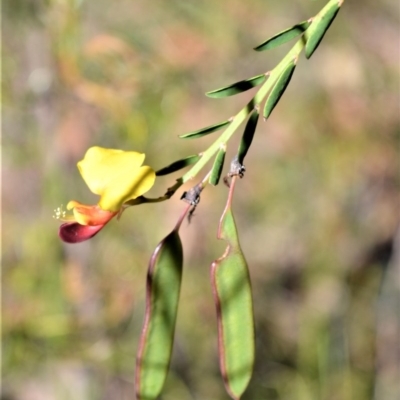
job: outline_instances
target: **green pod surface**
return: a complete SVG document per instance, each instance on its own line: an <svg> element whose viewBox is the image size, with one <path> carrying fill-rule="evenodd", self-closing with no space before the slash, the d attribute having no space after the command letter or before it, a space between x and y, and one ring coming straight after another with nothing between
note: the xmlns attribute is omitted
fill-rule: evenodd
<svg viewBox="0 0 400 400"><path fill-rule="evenodd" d="M209 183L215 186L219 183L220 178L224 164L226 151L226 145L222 145L219 150L215 158L211 173L209 180Z"/></svg>
<svg viewBox="0 0 400 400"><path fill-rule="evenodd" d="M262 74L251 78L237 82L228 86L208 92L207 91L206 96L213 98L222 98L230 96L247 91L259 85L264 82L266 78L266 74Z"/></svg>
<svg viewBox="0 0 400 400"><path fill-rule="evenodd" d="M157 246L149 262L147 281L146 304L145 319L140 340L136 366L135 379L136 399L141 400L152 400L157 398L160 394L167 376L171 357L182 275L183 254L181 241L176 227L165 239L163 239Z"/></svg>
<svg viewBox="0 0 400 400"><path fill-rule="evenodd" d="M228 394L235 400L239 399L247 387L252 375L255 353L254 322L251 283L247 264L240 247L234 218L229 204L228 204L221 219L218 238L228 241L228 246L223 256L212 263L211 268L211 281L217 314L219 355L221 371Z"/></svg>
<svg viewBox="0 0 400 400"><path fill-rule="evenodd" d="M305 53L306 58L309 59L317 48L319 44L323 38L326 32L335 18L342 4L343 0L330 0L326 5L318 14L313 20L309 28L306 32L305 37L306 38Z"/></svg>
<svg viewBox="0 0 400 400"><path fill-rule="evenodd" d="M199 155L194 155L178 160L163 168L157 171L156 172L156 176L163 176L177 171L195 163L201 158L201 154L197 154Z"/></svg>
<svg viewBox="0 0 400 400"><path fill-rule="evenodd" d="M231 120L228 120L221 122L201 129L196 131L190 132L179 136L179 138L184 139L192 139L204 136L219 130L223 128L231 123Z"/></svg>
<svg viewBox="0 0 400 400"><path fill-rule="evenodd" d="M258 109L254 109L247 122L238 150L238 163L243 164L244 159L251 145L257 125L259 114Z"/></svg>
<svg viewBox="0 0 400 400"><path fill-rule="evenodd" d="M296 60L294 60L286 66L272 88L266 100L264 107L263 115L265 119L267 119L279 101L284 92L289 84L294 71L296 66Z"/></svg>
<svg viewBox="0 0 400 400"><path fill-rule="evenodd" d="M312 21L304 21L297 24L285 30L280 32L267 40L258 46L253 49L257 51L262 51L274 48L279 46L302 34L308 28Z"/></svg>

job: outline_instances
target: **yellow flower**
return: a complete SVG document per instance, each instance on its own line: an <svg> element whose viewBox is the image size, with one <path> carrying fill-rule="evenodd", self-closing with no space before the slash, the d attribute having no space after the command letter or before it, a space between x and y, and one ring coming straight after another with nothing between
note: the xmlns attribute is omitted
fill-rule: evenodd
<svg viewBox="0 0 400 400"><path fill-rule="evenodd" d="M101 197L97 205L86 205L74 200L70 201L67 206L67 210L73 210L73 215L67 215L60 207L56 211L56 218L67 223L60 226L59 235L62 240L71 243L77 243L91 238L99 231L115 216L122 211L124 203L140 196L147 192L154 184L156 175L153 169L148 166L143 166L145 155L137 152L103 148L99 147L92 147L86 153L84 159L77 163L78 168L84 180L92 192Z"/></svg>
<svg viewBox="0 0 400 400"><path fill-rule="evenodd" d="M120 210L123 204L129 200L134 199L149 191L154 184L155 180L155 172L150 166L142 166L146 155L137 152L112 149L107 149L99 147L92 147L86 153L84 159L77 164L81 175L91 191L96 194L100 195L100 200L98 204L103 210L116 212Z"/></svg>

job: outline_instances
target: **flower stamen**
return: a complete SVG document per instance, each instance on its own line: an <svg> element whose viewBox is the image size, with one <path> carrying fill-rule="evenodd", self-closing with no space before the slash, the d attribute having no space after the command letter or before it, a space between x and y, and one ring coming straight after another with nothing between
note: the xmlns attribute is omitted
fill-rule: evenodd
<svg viewBox="0 0 400 400"><path fill-rule="evenodd" d="M75 219L73 215L67 215L67 212L63 209L63 205L60 206L55 209L54 210L53 218L57 220L59 220L65 222L75 221Z"/></svg>

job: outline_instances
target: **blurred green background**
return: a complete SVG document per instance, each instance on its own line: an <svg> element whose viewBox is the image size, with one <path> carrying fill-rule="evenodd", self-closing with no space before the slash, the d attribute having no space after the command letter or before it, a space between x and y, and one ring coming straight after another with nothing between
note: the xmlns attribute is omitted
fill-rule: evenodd
<svg viewBox="0 0 400 400"><path fill-rule="evenodd" d="M233 116L248 100L251 92L223 100L206 99L205 92L272 69L288 51L290 45L260 54L251 49L275 33L315 14L324 6L324 1L172 1L4 0L3 5L3 177L2 400L97 400L132 399L135 356L143 318L146 269L150 254L161 239L171 230L185 205L178 198L187 185L168 202L139 206L128 210L119 222L113 221L90 242L66 246L57 237L58 222L52 219L53 209L73 199L89 204L96 202L75 168L88 147L95 145L146 152L146 163L157 169L177 159L207 149L213 137L181 142L176 136ZM400 238L398 234L400 181L399 174L399 6L392 0L353 2L347 0L314 56L308 61L302 57L289 87L267 123L261 122L246 160L247 176L237 184L234 205L242 247L248 261L253 284L257 334L257 357L253 378L242 400L329 400L388 400L400 398L399 380L400 374ZM216 232L227 194L226 186L205 189L192 223L181 228L185 257L185 266L173 359L162 400L228 400L218 368L216 320L209 280L209 265L223 253L224 244L216 241ZM180 175L162 177L150 194L161 195ZM230 142L229 159L234 153L241 133Z"/></svg>

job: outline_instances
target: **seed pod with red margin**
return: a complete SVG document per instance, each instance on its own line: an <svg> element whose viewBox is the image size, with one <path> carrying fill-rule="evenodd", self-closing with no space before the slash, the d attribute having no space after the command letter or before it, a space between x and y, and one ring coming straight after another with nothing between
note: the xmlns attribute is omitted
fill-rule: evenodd
<svg viewBox="0 0 400 400"><path fill-rule="evenodd" d="M232 178L228 200L219 225L218 238L227 241L228 245L223 256L213 262L211 266L211 281L217 314L219 359L221 371L228 394L235 400L239 399L247 387L252 375L255 353L254 323L251 285L248 267L240 246L235 223L231 208L232 195L237 177Z"/></svg>
<svg viewBox="0 0 400 400"><path fill-rule="evenodd" d="M157 398L161 392L168 373L172 351L182 275L183 257L182 245L178 232L182 221L190 208L190 204L179 220L174 230L161 241L156 248L150 260L148 269L145 318L140 341L136 364L135 381L136 399L141 400L152 400Z"/></svg>

